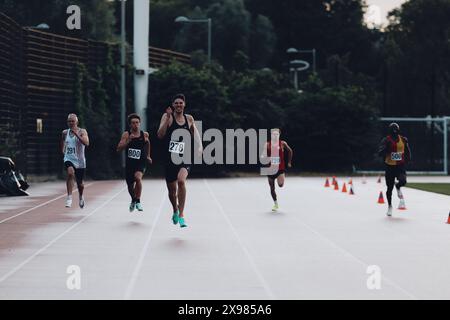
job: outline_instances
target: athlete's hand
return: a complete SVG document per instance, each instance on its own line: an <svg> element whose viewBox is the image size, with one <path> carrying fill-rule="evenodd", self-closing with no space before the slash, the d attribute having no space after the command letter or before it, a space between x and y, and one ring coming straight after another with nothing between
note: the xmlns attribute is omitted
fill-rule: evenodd
<svg viewBox="0 0 450 320"><path fill-rule="evenodd" d="M152 158L151 157L147 157L147 160L149 164L152 164Z"/></svg>
<svg viewBox="0 0 450 320"><path fill-rule="evenodd" d="M173 110L171 106L170 106L165 110L167 111L165 111L168 116L170 116L173 112Z"/></svg>
<svg viewBox="0 0 450 320"><path fill-rule="evenodd" d="M288 163L288 168L291 168L292 166L291 162Z"/></svg>

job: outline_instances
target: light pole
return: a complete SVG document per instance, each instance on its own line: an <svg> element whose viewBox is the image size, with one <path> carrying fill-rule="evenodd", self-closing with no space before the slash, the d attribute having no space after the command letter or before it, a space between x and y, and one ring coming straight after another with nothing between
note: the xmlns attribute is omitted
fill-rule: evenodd
<svg viewBox="0 0 450 320"><path fill-rule="evenodd" d="M126 41L126 36L125 19L126 17L125 12L126 4L125 0L121 0L121 132L123 133L125 130L126 96L126 90L125 86L126 80L126 45L125 47ZM122 153L121 163L123 168L125 168L125 153Z"/></svg>
<svg viewBox="0 0 450 320"><path fill-rule="evenodd" d="M295 59L297 60L290 60L289 63L290 67L290 71L294 71L294 85L295 89L297 92L299 91L298 86L298 72L300 71L307 70L310 66L310 64L306 61ZM290 48L285 51L289 54L295 54L300 52L300 51L294 48Z"/></svg>
<svg viewBox="0 0 450 320"><path fill-rule="evenodd" d="M287 53L295 54L296 53L310 53L312 54L313 62L313 72L316 73L316 50L315 48L306 50L298 50L295 48L289 48L288 50L287 48Z"/></svg>
<svg viewBox="0 0 450 320"><path fill-rule="evenodd" d="M212 62L211 61L211 34L212 24L212 20L211 18L203 19L190 19L184 16L180 16L175 19L175 22L180 23L207 23L208 25L208 63Z"/></svg>
<svg viewBox="0 0 450 320"><path fill-rule="evenodd" d="M50 26L49 25L45 23L42 23L36 26L27 26L24 28L32 29L45 30L49 30L50 28Z"/></svg>

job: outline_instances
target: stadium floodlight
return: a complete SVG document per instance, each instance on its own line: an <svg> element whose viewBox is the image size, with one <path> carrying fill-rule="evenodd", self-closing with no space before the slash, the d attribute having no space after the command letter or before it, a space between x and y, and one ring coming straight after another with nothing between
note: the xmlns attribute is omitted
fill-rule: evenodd
<svg viewBox="0 0 450 320"><path fill-rule="evenodd" d="M211 61L211 34L212 24L212 20L211 18L203 19L191 19L184 16L179 16L173 20L177 23L207 23L208 25L208 63L212 62Z"/></svg>

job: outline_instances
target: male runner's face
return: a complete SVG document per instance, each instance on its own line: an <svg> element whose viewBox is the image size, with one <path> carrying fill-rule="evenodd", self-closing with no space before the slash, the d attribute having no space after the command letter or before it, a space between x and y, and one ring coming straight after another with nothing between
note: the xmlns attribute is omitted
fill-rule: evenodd
<svg viewBox="0 0 450 320"><path fill-rule="evenodd" d="M271 134L271 140L274 142L278 142L279 140L280 135L279 131L275 130L276 131L272 131Z"/></svg>
<svg viewBox="0 0 450 320"><path fill-rule="evenodd" d="M179 114L183 112L185 107L185 102L181 99L176 99L173 103L174 111Z"/></svg>
<svg viewBox="0 0 450 320"><path fill-rule="evenodd" d="M78 121L76 118L72 117L70 117L69 119L68 117L67 123L69 128L71 129L76 128Z"/></svg>
<svg viewBox="0 0 450 320"><path fill-rule="evenodd" d="M130 123L131 130L135 132L139 131L140 127L140 120L135 118L131 120Z"/></svg>

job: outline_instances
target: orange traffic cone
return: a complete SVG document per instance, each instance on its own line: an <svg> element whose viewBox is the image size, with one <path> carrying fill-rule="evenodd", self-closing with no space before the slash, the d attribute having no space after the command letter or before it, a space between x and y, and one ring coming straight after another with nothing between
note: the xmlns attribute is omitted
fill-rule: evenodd
<svg viewBox="0 0 450 320"><path fill-rule="evenodd" d="M350 185L354 184L353 183L351 178L348 184Z"/></svg>
<svg viewBox="0 0 450 320"><path fill-rule="evenodd" d="M336 178L334 175L332 178L332 185L334 186L336 183Z"/></svg>
<svg viewBox="0 0 450 320"><path fill-rule="evenodd" d="M378 178L377 183L381 183L381 175L379 175Z"/></svg>
<svg viewBox="0 0 450 320"><path fill-rule="evenodd" d="M383 204L385 203L384 200L383 194L381 190L379 196L378 200L378 204Z"/></svg>
<svg viewBox="0 0 450 320"><path fill-rule="evenodd" d="M334 186L334 190L339 190L339 186L337 181L336 179Z"/></svg>
<svg viewBox="0 0 450 320"><path fill-rule="evenodd" d="M447 224L450 224L450 213L449 211L449 216L447 222Z"/></svg>
<svg viewBox="0 0 450 320"><path fill-rule="evenodd" d="M342 190L343 193L347 193L347 190L345 182L344 182Z"/></svg>
<svg viewBox="0 0 450 320"><path fill-rule="evenodd" d="M329 179L327 177L326 179L325 186L326 188L330 187Z"/></svg>
<svg viewBox="0 0 450 320"><path fill-rule="evenodd" d="M349 193L350 195L354 195L353 185L350 185L350 189Z"/></svg>

